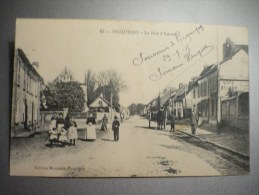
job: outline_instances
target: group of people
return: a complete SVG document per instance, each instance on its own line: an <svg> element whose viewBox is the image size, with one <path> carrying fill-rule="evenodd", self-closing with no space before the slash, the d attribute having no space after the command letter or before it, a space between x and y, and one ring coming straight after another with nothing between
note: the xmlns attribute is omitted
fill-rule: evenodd
<svg viewBox="0 0 259 195"><path fill-rule="evenodd" d="M157 128L158 130L165 129L166 125L165 118L165 114L162 109L158 111L157 118ZM199 116L196 115L195 112L192 112L190 119L191 131L194 136L196 133L196 128L198 125ZM170 132L175 132L175 117L173 113L171 113L169 117L170 125L171 125Z"/></svg>
<svg viewBox="0 0 259 195"><path fill-rule="evenodd" d="M55 142L61 147L65 147L66 143L68 143L68 139L70 141L70 145L76 146L75 145L76 143L75 142L78 137L77 129L77 125L74 119L69 116L69 113L64 120L63 115L61 112L58 116L56 112L55 111L53 115L51 118L51 123L49 129L49 133L50 147L52 147Z"/></svg>
<svg viewBox="0 0 259 195"><path fill-rule="evenodd" d="M75 122L74 118L70 117L69 112L67 115L64 120L62 113L58 114L54 112L51 118L51 123L49 129L49 135L50 147L52 147L54 143L56 143L61 147L65 147L65 145L75 146L76 144L76 139L78 139L77 126L76 122ZM86 120L87 128L85 131L85 139L90 139L95 140L96 138L96 120L92 113L90 113ZM114 141L118 141L119 139L119 131L120 123L117 116L115 116L112 124L112 128L114 135ZM108 130L108 119L105 113L102 119L102 121L101 130L105 131Z"/></svg>

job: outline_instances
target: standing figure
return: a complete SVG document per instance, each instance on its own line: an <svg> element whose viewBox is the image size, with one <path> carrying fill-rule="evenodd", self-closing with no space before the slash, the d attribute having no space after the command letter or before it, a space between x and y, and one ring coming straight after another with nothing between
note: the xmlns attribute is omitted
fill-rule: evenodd
<svg viewBox="0 0 259 195"><path fill-rule="evenodd" d="M174 133L175 131L175 118L174 114L171 114L170 119L171 127L170 132L172 132L172 129Z"/></svg>
<svg viewBox="0 0 259 195"><path fill-rule="evenodd" d="M49 130L52 130L57 127L57 119L58 117L56 112L54 112L51 118L51 122L49 128Z"/></svg>
<svg viewBox="0 0 259 195"><path fill-rule="evenodd" d="M160 109L157 114L157 129L160 130L161 128L162 112Z"/></svg>
<svg viewBox="0 0 259 195"><path fill-rule="evenodd" d="M75 140L78 139L77 126L76 122L74 121L72 121L71 125L68 130L68 138L70 141L70 145L74 145L75 147Z"/></svg>
<svg viewBox="0 0 259 195"><path fill-rule="evenodd" d="M101 130L103 130L103 131L107 130L108 119L106 115L105 113L102 119L102 123Z"/></svg>
<svg viewBox="0 0 259 195"><path fill-rule="evenodd" d="M59 133L60 133L62 128L65 127L65 120L63 119L63 115L64 114L60 113L56 123L56 126Z"/></svg>
<svg viewBox="0 0 259 195"><path fill-rule="evenodd" d="M94 140L96 139L96 132L95 128L96 122L95 118L92 113L90 113L88 119L87 117L86 125L87 123L87 128L85 132L85 139L89 139Z"/></svg>
<svg viewBox="0 0 259 195"><path fill-rule="evenodd" d="M67 115L65 119L65 129L69 129L69 128L72 124L71 120L70 115L68 112Z"/></svg>
<svg viewBox="0 0 259 195"><path fill-rule="evenodd" d="M119 139L119 130L120 122L118 121L118 117L116 116L115 115L114 120L112 124L112 128L114 135L114 141L118 141Z"/></svg>
<svg viewBox="0 0 259 195"><path fill-rule="evenodd" d="M197 134L196 133L197 122L197 118L195 112L192 112L191 119L191 130L193 135Z"/></svg>

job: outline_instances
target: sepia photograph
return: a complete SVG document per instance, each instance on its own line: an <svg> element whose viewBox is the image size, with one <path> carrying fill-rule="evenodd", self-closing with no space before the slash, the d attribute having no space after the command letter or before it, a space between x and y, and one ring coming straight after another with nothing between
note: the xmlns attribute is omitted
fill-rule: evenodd
<svg viewBox="0 0 259 195"><path fill-rule="evenodd" d="M222 176L248 175L250 171L249 132L249 78L248 31L246 27L201 24L140 21L60 19L16 19L16 28L13 73L11 122L10 127L10 176L66 177L126 177L131 178L144 177Z"/></svg>

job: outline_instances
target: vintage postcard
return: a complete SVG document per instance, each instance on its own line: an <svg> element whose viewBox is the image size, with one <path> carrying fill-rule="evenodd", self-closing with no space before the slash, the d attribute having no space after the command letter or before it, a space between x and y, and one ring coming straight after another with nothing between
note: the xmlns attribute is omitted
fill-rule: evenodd
<svg viewBox="0 0 259 195"><path fill-rule="evenodd" d="M248 30L243 27L219 26L213 25L155 22L98 20L54 19L17 19L13 71L12 113L10 135L10 175L15 176L78 177L159 177L245 175L249 174L249 89Z"/></svg>

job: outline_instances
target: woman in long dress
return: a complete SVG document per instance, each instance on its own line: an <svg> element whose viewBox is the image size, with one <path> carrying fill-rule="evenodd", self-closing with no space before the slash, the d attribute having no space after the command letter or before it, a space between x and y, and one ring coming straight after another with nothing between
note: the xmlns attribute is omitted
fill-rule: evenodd
<svg viewBox="0 0 259 195"><path fill-rule="evenodd" d="M85 139L89 139L94 140L96 139L96 132L95 127L96 123L95 118L94 118L92 113L90 113L89 117L88 117L86 122L87 126L86 132L85 135Z"/></svg>

